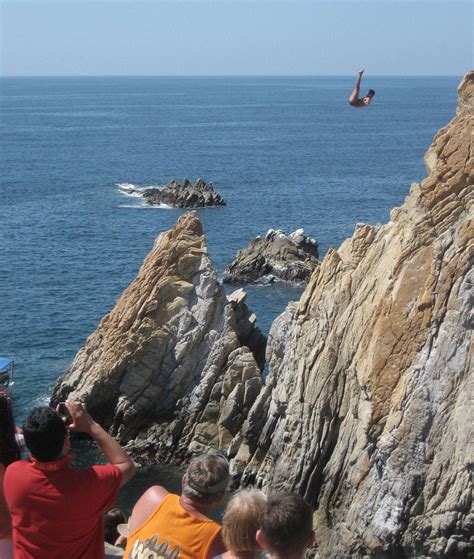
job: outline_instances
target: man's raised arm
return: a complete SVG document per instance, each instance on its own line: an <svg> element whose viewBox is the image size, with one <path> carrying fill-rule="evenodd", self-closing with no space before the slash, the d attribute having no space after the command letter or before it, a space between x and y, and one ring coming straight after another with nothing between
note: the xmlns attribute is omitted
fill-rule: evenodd
<svg viewBox="0 0 474 559"><path fill-rule="evenodd" d="M85 405L79 402L66 401L66 406L70 413L72 420L70 428L78 432L88 433L94 439L105 455L109 463L117 466L120 470L122 474L121 487L127 483L133 476L135 472L135 465L130 457L114 438L107 433L98 423L94 421L87 411Z"/></svg>

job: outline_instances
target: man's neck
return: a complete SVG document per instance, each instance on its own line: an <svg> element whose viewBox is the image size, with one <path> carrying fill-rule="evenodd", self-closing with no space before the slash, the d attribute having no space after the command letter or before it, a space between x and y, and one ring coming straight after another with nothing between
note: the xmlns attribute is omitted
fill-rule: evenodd
<svg viewBox="0 0 474 559"><path fill-rule="evenodd" d="M190 499L184 495L180 495L180 503L183 508L188 512L192 514L199 514L208 517L209 513L214 507L216 503L198 503Z"/></svg>

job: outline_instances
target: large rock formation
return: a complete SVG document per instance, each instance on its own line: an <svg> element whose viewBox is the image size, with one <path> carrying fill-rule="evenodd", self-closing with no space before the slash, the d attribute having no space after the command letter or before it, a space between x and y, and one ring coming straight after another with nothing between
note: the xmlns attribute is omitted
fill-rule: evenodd
<svg viewBox="0 0 474 559"><path fill-rule="evenodd" d="M134 451L159 452L167 458L184 455L190 450L212 446L225 446L239 429L262 384L261 371L248 347L239 341L252 341L254 353L260 357L265 339L256 328L254 317L248 310L241 296L228 301L208 256L201 224L194 212L181 217L174 229L162 234L145 260L136 278L125 291L113 310L103 318L98 327L77 355L69 370L55 387L51 402L55 403L66 398L83 400L94 417L123 443L139 437L134 444Z"/></svg>
<svg viewBox="0 0 474 559"><path fill-rule="evenodd" d="M248 247L238 251L234 260L224 271L223 283L251 283L259 281L272 281L276 278L289 282L300 283L306 283L318 264L318 246L315 240L304 235L303 229L299 229L287 236L283 231L270 229L263 238L259 236L250 243Z"/></svg>
<svg viewBox="0 0 474 559"><path fill-rule="evenodd" d="M254 482L270 487L297 490L315 507L315 524L320 557L466 557L474 552L474 516L472 512L472 377L470 358L472 346L472 293L473 204L472 127L474 108L474 72L470 72L460 85L457 117L438 133L425 158L429 175L421 184L414 184L403 206L392 211L390 223L377 227L358 225L352 238L346 240L338 250L331 250L314 273L299 302L291 304L272 326L268 343L269 379L250 412L241 435L240 449L236 448L235 467L243 471L243 483Z"/></svg>
<svg viewBox="0 0 474 559"><path fill-rule="evenodd" d="M204 180L198 179L194 186L189 180L185 178L182 185L174 180L161 189L157 188L148 188L141 192L146 202L151 205L164 205L181 208L190 209L217 206L225 206L226 204L223 198L215 191L210 183L206 184Z"/></svg>

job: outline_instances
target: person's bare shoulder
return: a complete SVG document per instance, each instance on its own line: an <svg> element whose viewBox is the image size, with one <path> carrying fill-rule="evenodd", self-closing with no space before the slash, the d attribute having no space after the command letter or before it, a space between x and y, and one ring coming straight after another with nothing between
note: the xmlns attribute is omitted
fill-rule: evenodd
<svg viewBox="0 0 474 559"><path fill-rule="evenodd" d="M163 487L158 485L156 485L149 488L142 496L142 498L146 498L149 501L157 502L155 504L159 504L169 492Z"/></svg>
<svg viewBox="0 0 474 559"><path fill-rule="evenodd" d="M149 488L140 498L134 506L130 520L130 533L133 533L138 528L151 516L162 501L169 493L164 487L156 485Z"/></svg>

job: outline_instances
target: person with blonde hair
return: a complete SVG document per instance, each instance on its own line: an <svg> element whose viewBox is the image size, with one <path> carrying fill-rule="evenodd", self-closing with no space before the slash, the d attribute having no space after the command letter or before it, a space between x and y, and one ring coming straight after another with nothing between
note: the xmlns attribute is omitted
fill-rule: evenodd
<svg viewBox="0 0 474 559"><path fill-rule="evenodd" d="M265 496L260 491L250 489L243 490L234 495L227 505L223 519L222 536L226 547L228 551L222 555L222 559L256 559L259 555L262 549L256 540L256 534L260 526L261 516L265 507Z"/></svg>

